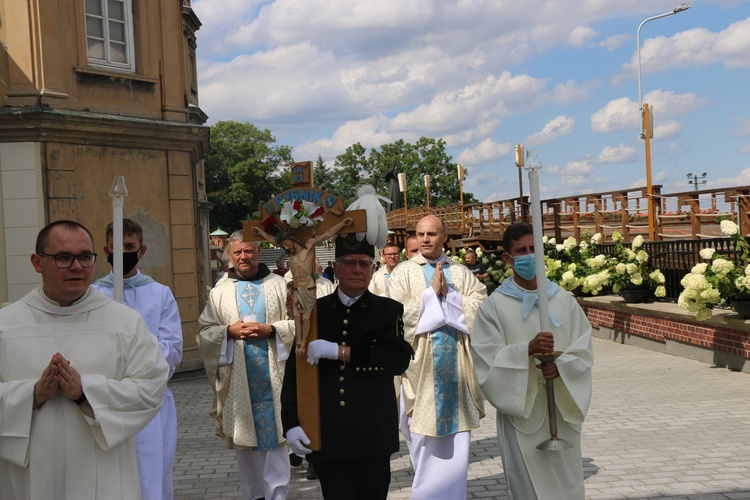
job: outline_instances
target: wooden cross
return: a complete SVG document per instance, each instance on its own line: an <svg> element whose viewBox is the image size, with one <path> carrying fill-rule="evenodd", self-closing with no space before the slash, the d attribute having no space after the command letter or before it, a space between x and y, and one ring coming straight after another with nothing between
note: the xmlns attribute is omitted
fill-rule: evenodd
<svg viewBox="0 0 750 500"><path fill-rule="evenodd" d="M284 248L289 256L290 268L293 278L294 308L296 333L295 337L297 361L297 392L298 414L301 425L311 442L309 449L320 451L321 441L318 367L307 363L304 354L309 342L318 338L317 325L317 310L315 298L315 284L312 276L315 264L315 247L318 243L339 233L366 232L366 210L344 211L344 199L313 187L313 161L292 163L291 168L291 188L261 205L259 220L243 221L243 240L249 242L265 240L278 247ZM302 226L293 228L278 218L285 203L304 200L324 208L323 220L312 226ZM283 232L280 238L275 238L264 230L264 222L271 221L270 217L275 217L276 229L280 226ZM310 300L312 304L307 311L304 304Z"/></svg>

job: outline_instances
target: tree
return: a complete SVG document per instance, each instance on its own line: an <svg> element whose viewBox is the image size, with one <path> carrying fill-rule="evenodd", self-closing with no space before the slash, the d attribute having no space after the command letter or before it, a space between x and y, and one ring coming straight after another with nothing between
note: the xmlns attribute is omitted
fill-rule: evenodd
<svg viewBox="0 0 750 500"><path fill-rule="evenodd" d="M339 168L332 170L334 189L338 194L346 196L347 203L352 201L356 195L356 189L361 185L367 183L372 184L380 195L387 196L387 185L384 181L386 173L395 165L397 171L406 174L408 206L414 207L426 205L426 191L424 181L425 174L430 175L430 201L432 206L443 206L460 202L460 197L457 165L445 151L445 142L441 139L433 139L422 137L414 145L401 140L392 143L382 145L380 150L374 149L365 157L366 149L359 143L350 146L344 154L337 156L335 166ZM469 204L477 201L473 194L464 192L464 203Z"/></svg>
<svg viewBox="0 0 750 500"><path fill-rule="evenodd" d="M261 130L249 123L241 123L233 121L220 121L210 128L210 148L207 158L205 172L207 197L214 205L210 215L211 227L221 227L229 232L240 228L243 220L256 217L259 205L289 187L289 172L286 166L293 161L290 147L273 145L277 141L269 130Z"/></svg>
<svg viewBox="0 0 750 500"><path fill-rule="evenodd" d="M314 166L313 171L314 186L318 189L326 191L330 191L333 186L333 177L331 172L324 161L322 155L319 154Z"/></svg>
<svg viewBox="0 0 750 500"><path fill-rule="evenodd" d="M347 148L345 152L337 157L334 166L338 167L331 172L332 178L333 192L339 196L343 197L347 205L352 202L357 198L356 193L357 189L363 184L369 183L374 185L371 180L370 169L370 160L365 156L366 150L360 143L356 143Z"/></svg>

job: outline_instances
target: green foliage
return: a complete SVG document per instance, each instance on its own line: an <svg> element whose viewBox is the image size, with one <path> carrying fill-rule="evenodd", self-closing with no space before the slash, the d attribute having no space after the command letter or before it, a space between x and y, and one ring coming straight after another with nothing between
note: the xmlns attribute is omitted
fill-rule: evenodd
<svg viewBox="0 0 750 500"><path fill-rule="evenodd" d="M441 139L431 139L422 137L414 145L401 140L383 145L379 149L371 149L369 153L360 143L353 144L342 154L337 156L334 169L330 171L335 193L345 197L347 203L356 199L356 189L364 183L372 184L380 195L388 196L388 186L385 180L386 173L395 165L397 172L406 174L407 182L407 202L409 207L426 206L426 191L423 178L426 174L430 176L430 202L432 206L443 206L460 202L459 184L457 174L457 165L445 151L445 142ZM464 192L464 202L468 204L477 202L473 194Z"/></svg>
<svg viewBox="0 0 750 500"><path fill-rule="evenodd" d="M214 204L210 217L212 227L221 227L229 232L241 228L241 222L249 217L257 217L258 205L289 187L289 172L285 165L293 161L290 146L275 146L276 139L269 130L260 130L251 124L232 121L220 121L211 127L210 146L205 169L206 189L209 201Z"/></svg>

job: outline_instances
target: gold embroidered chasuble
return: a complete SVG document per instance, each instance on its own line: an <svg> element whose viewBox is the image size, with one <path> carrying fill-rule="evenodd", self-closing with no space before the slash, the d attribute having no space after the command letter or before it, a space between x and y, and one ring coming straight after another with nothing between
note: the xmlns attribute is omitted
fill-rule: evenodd
<svg viewBox="0 0 750 500"><path fill-rule="evenodd" d="M216 434L223 439L226 447L231 448L249 449L258 445L248 384L243 342L234 342L232 364L219 365L227 326L240 319L237 303L235 279L227 279L218 283L211 291L208 303L199 319L200 329L196 339L208 377L214 391L211 415L216 421ZM266 316L265 321L257 320L276 326L277 334L268 339L269 368L273 393L274 412L279 445L285 443L281 421L280 397L284 371L284 355L280 360L279 343L288 354L294 340L294 322L287 319L286 302L286 280L272 273L262 279Z"/></svg>
<svg viewBox="0 0 750 500"><path fill-rule="evenodd" d="M437 436L435 389L435 376L433 370L433 343L428 332L416 332L422 308L422 292L428 287L422 267L427 263L421 255L417 255L395 267L388 282L389 296L404 305L404 325L405 337L415 350L415 356L404 375L402 382L406 412L412 418L411 431L422 435ZM461 303L468 332L459 332L457 345L458 375L458 432L479 428L479 420L485 416L482 395L474 373L470 349L470 334L478 307L487 296L485 285L478 281L466 267L446 256L443 273L450 273L449 284L461 297Z"/></svg>

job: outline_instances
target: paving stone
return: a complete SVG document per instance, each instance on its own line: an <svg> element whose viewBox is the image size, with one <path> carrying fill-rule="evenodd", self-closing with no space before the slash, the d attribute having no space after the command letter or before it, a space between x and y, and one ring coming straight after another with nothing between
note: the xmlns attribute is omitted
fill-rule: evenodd
<svg viewBox="0 0 750 500"><path fill-rule="evenodd" d="M595 363L593 374L594 396L582 433L586 498L593 500L665 498L676 500L750 499L750 390L750 374L716 369L707 364L601 339L594 338ZM211 392L205 376L180 375L170 383L178 409L179 428L174 480L176 500L232 499L241 497L234 451L225 449L215 434L215 426L209 415ZM487 415L479 430L473 431L467 499L507 499L506 482L496 441L495 412L486 404ZM392 478L388 500L410 499L413 475L404 441L392 460ZM304 466L292 469L289 499L322 499L318 482L306 480Z"/></svg>

